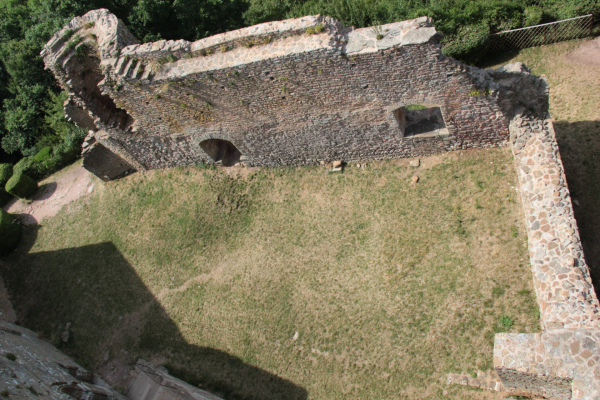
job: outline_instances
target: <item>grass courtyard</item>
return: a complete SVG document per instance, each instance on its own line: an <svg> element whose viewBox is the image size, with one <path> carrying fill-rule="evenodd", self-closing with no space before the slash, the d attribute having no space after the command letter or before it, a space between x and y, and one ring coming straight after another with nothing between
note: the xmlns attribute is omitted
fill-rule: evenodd
<svg viewBox="0 0 600 400"><path fill-rule="evenodd" d="M406 160L369 163L365 169L350 165L343 174L329 173L321 167L242 169L183 168L135 174L110 184L97 183L94 193L71 204L39 226L28 227L18 252L3 260L2 271L23 325L37 331L88 368L98 370L115 383L139 357L166 366L175 375L228 399L498 399L499 394L445 384L446 373L470 373L491 368L493 336L498 332L539 332L537 305L532 289L523 219L511 155L508 148L450 153L421 159L421 167L411 168ZM597 178L600 158L600 81L591 39L528 49L488 64L522 61L536 74L546 74L550 83L550 106L587 260L597 288L600 281L600 182ZM72 323L69 343L62 343L60 336L67 322Z"/></svg>
<svg viewBox="0 0 600 400"><path fill-rule="evenodd" d="M421 167L410 167L407 160L372 162L362 169L350 164L343 173L330 173L321 167L238 169L180 168L136 174L107 184L98 183L94 194L76 201L38 227L27 227L21 247L3 262L3 273L22 323L41 334L86 367L111 372L119 365L129 366L140 357L166 366L172 373L228 399L440 399L493 399L497 394L445 384L446 373L470 373L491 368L493 339L495 332L536 332L540 328L528 261L523 217L509 148L455 152L421 159ZM72 323L70 341L64 345L59 338L67 322Z"/></svg>

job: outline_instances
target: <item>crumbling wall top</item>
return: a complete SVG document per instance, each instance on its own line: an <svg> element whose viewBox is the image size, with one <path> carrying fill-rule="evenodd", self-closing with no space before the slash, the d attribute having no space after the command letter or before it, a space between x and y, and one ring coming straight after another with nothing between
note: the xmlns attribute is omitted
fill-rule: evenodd
<svg viewBox="0 0 600 400"><path fill-rule="evenodd" d="M425 17L368 28L355 29L351 27L345 29L340 22L332 18L316 15L299 18L265 23L217 35L192 42L183 40L171 41L163 40L151 43L130 45L122 49L117 56L104 58L102 62L107 71L116 71L115 79L127 74L127 78L156 80L175 79L192 74L239 66L265 60L316 51L330 51L344 55L363 55L402 46L416 45L439 40L441 36L432 25L430 19ZM129 69L124 68L133 59L137 65L144 65L143 72L138 75L129 73Z"/></svg>

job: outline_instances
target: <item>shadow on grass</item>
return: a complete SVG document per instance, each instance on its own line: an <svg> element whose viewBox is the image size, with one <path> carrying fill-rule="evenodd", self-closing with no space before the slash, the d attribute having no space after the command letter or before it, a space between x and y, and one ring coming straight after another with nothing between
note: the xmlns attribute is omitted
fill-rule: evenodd
<svg viewBox="0 0 600 400"><path fill-rule="evenodd" d="M217 349L192 345L186 342L175 323L140 279L136 272L113 244L109 242L45 252L32 253L28 252L36 240L37 226L25 228L21 246L2 264L4 276L21 324L36 331L87 368L96 368L106 362L104 354L130 365L139 358L162 360L173 375L226 399L307 399L307 391L293 383L252 365L239 358ZM67 344L61 343L60 334L67 322L71 322L71 338Z"/></svg>
<svg viewBox="0 0 600 400"><path fill-rule="evenodd" d="M600 121L590 121L572 122L556 121L554 125L567 180L574 205L574 211L582 241L585 257L589 267L596 293L600 295Z"/></svg>

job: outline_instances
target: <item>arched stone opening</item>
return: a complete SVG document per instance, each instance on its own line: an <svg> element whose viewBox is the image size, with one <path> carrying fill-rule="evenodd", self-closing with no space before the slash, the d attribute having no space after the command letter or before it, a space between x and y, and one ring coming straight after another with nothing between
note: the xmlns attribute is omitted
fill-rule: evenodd
<svg viewBox="0 0 600 400"><path fill-rule="evenodd" d="M200 145L203 150L212 158L215 163L225 166L232 166L236 164L240 161L241 153L231 142L219 139L209 139L201 142Z"/></svg>

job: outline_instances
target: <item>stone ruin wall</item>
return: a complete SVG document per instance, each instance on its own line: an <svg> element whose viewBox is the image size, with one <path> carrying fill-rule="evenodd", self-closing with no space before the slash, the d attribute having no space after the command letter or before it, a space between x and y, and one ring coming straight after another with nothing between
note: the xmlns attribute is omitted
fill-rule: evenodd
<svg viewBox="0 0 600 400"><path fill-rule="evenodd" d="M375 30L346 28L331 18L315 16L264 24L218 35L192 43L185 41L163 41L140 45L116 18L106 10L96 10L75 19L53 37L42 53L47 67L53 71L70 96L67 113L77 124L89 128L91 119L95 126L87 144L101 143L124 160L124 168L150 169L215 162L199 143L217 138L230 142L241 152L243 164L251 166L296 165L335 160L351 161L415 156L459 149L499 146L508 142L508 109L503 109L497 83L484 71L464 65L441 54L440 37L426 17L382 26L383 39L377 40ZM446 130L405 137L397 111L409 103L440 108ZM76 30L92 50L87 57L77 57L64 36L67 29ZM92 117L83 122L81 109ZM100 170L107 168L95 163Z"/></svg>
<svg viewBox="0 0 600 400"><path fill-rule="evenodd" d="M344 28L335 20L316 16L259 25L193 42L163 41L141 45L108 10L96 10L73 20L50 41L42 53L46 63L70 95L65 107L68 117L91 130L83 149L84 166L106 180L130 171L215 162L200 144L209 139L227 140L240 151L244 165L297 165L337 159L347 161L426 155L435 152L510 144L515 158L528 233L531 266L540 309L542 334L496 334L493 364L505 389L512 393L554 399L600 399L600 319L599 306L584 259L568 189L548 109L548 83L518 66L482 71L441 55L439 37L426 18L383 25L384 38L377 41L375 30ZM410 103L440 108L447 129L430 134L407 136L397 110ZM66 29L78 29L91 49L87 57L76 57L63 38ZM307 35L307 30L323 25L323 32Z"/></svg>
<svg viewBox="0 0 600 400"><path fill-rule="evenodd" d="M575 399L600 399L600 307L585 259L552 122L549 115L536 115L521 107L510 123L512 149L516 165L528 236L529 253L534 285L539 306L542 330L541 334L507 333L496 335L494 347L494 366L505 388L516 394L544 396L543 398L564 400Z"/></svg>
<svg viewBox="0 0 600 400"><path fill-rule="evenodd" d="M117 392L100 378L77 364L70 358L46 341L39 339L36 333L4 320L0 316L0 351L2 355L0 359L0 386L3 398L32 400L37 399L51 399L62 400L85 399L125 400L126 397ZM11 358L6 356L10 354Z"/></svg>

